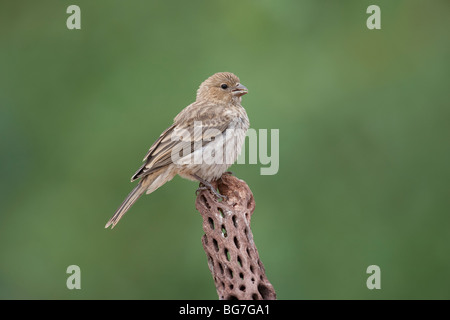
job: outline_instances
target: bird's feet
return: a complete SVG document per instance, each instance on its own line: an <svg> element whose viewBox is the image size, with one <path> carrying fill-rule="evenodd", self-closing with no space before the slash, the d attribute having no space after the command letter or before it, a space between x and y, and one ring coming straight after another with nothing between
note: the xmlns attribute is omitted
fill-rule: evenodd
<svg viewBox="0 0 450 320"><path fill-rule="evenodd" d="M207 190L209 189L211 193L215 195L218 199L222 201L227 199L227 197L226 196L219 193L213 185L209 182L203 179L197 175L196 174L192 174L192 177L199 181L200 182L199 187L196 191L196 195L198 195L199 192L203 190Z"/></svg>
<svg viewBox="0 0 450 320"><path fill-rule="evenodd" d="M212 184L208 183L206 185L202 182L200 182L199 187L196 191L196 195L198 195L199 192L203 190L208 190L213 194L220 200L222 201L227 199L227 196L221 194L216 190Z"/></svg>
<svg viewBox="0 0 450 320"><path fill-rule="evenodd" d="M205 186L201 183L200 183L198 188L195 192L195 193L197 197L199 193L203 190L207 190L209 188Z"/></svg>

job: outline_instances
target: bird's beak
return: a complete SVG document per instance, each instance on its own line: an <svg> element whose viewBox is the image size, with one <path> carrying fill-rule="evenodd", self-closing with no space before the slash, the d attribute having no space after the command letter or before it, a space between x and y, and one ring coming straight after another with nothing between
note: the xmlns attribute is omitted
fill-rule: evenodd
<svg viewBox="0 0 450 320"><path fill-rule="evenodd" d="M239 83L232 89L232 94L239 97L244 95L248 93L248 89L243 85Z"/></svg>

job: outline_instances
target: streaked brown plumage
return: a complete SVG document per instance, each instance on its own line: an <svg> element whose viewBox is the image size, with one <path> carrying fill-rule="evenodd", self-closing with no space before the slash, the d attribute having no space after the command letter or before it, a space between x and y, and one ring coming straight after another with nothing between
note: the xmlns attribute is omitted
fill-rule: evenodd
<svg viewBox="0 0 450 320"><path fill-rule="evenodd" d="M239 78L231 73L223 72L214 74L202 83L197 92L196 101L185 108L176 116L172 125L163 132L150 148L143 161L145 162L133 176L130 181L140 179L138 185L132 190L105 227L115 226L122 217L144 192L150 194L177 175L190 180L199 181L206 186L211 187L210 182L218 179L234 162L240 153L249 124L248 116L241 104L241 96L247 93L247 89L241 84ZM224 150L223 162L211 160L220 153L216 150ZM190 135L191 139L173 139L180 136L180 131ZM196 159L200 154L206 160L199 163ZM182 158L180 162L174 160L174 155ZM201 122L200 132L197 125ZM217 192L211 188L211 192Z"/></svg>

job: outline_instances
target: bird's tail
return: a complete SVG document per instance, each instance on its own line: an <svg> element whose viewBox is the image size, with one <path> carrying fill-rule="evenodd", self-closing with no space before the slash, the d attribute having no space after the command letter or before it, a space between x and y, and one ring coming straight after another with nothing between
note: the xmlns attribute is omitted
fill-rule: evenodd
<svg viewBox="0 0 450 320"><path fill-rule="evenodd" d="M139 198L144 192L150 194L170 180L174 177L176 173L173 168L174 167L169 166L168 168L164 167L146 176L142 177L139 183L129 194L115 213L108 222L105 227L106 229L110 226L114 227L119 221L122 217Z"/></svg>
<svg viewBox="0 0 450 320"><path fill-rule="evenodd" d="M115 213L107 223L104 228L108 228L110 226L114 227L119 221L122 217L139 198L146 190L148 187L148 183L144 183L146 179L142 179L139 183L129 194L127 197L116 211Z"/></svg>

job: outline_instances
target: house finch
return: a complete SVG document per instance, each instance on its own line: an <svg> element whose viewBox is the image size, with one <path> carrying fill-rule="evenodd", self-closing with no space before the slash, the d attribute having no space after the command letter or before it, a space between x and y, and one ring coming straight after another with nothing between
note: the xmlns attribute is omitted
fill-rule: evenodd
<svg viewBox="0 0 450 320"><path fill-rule="evenodd" d="M248 92L246 87L241 84L239 78L232 73L224 72L214 74L202 83L197 92L196 101L185 108L174 118L174 123L162 133L150 148L143 161L145 162L132 177L131 181L140 179L139 183L129 194L106 225L105 228L114 227L122 217L144 192L150 194L170 180L177 174L184 178L194 181L199 181L201 185L200 189L208 188L218 197L222 197L209 182L219 179L234 162L240 153L249 124L248 117L245 110L241 105L241 97Z"/></svg>

